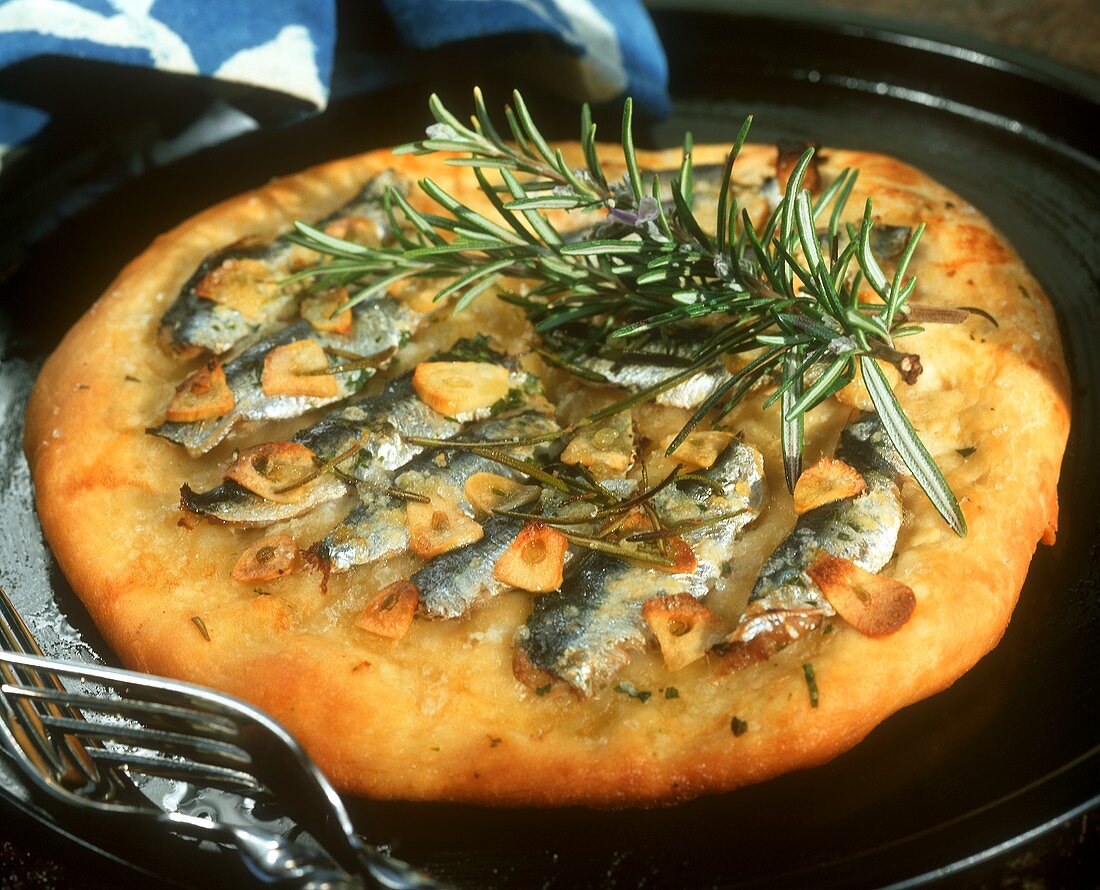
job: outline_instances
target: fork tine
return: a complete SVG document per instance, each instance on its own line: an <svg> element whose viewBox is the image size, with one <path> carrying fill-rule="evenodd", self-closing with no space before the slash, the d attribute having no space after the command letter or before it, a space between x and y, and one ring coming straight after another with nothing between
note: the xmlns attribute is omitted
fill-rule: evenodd
<svg viewBox="0 0 1100 890"><path fill-rule="evenodd" d="M176 706L186 707L225 718L232 723L242 715L262 715L261 711L230 695L190 683L105 666L59 661L43 657L0 650L0 660L17 668L44 671L61 676L107 685L124 695L128 691L139 690L132 698L142 702L153 701Z"/></svg>
<svg viewBox="0 0 1100 890"><path fill-rule="evenodd" d="M36 701L59 703L78 708L84 712L90 711L119 716L130 716L156 728L172 730L179 728L199 730L206 735L218 735L227 740L235 739L238 735L237 727L226 718L186 708L160 703L117 698L106 698L93 695L3 683L0 689L10 696Z"/></svg>
<svg viewBox="0 0 1100 890"><path fill-rule="evenodd" d="M37 711L24 703L11 702L4 700L4 708L7 719L14 735L18 736L21 746L34 756L36 766L72 781L72 769L52 742L42 723ZM0 679L18 681L18 675L7 665L0 663Z"/></svg>
<svg viewBox="0 0 1100 890"><path fill-rule="evenodd" d="M25 656L0 651L0 669L7 663L12 666L37 669L61 675L93 680L131 697L118 700L99 700L91 706L104 713L128 717L140 725L123 725L62 716L42 715L39 720L49 734L68 734L95 742L113 742L185 757L204 765L233 770L247 769L253 761L244 749L232 743L239 739L240 729L234 708L226 706L233 700L188 684L180 684L159 678L147 678L126 671L49 661L42 663ZM0 684L3 694L14 698L25 696L55 697L72 701L82 697L64 690L58 693L34 690L21 684ZM183 706L164 704L164 699L172 699L176 686L187 695ZM151 690L161 701L147 701L142 697ZM211 726L220 738L209 738Z"/></svg>
<svg viewBox="0 0 1100 890"><path fill-rule="evenodd" d="M94 696L78 698L59 683L57 688L32 690L27 683L8 683L3 690L13 696L80 704L90 710L132 717L157 728L182 732L193 731L205 737L214 734L230 742L240 736L240 709L250 707L228 696L187 683L133 673L129 671L49 660L42 662L0 650L0 668L5 663L29 673L40 671L47 677L67 676L83 681L91 681L114 690L121 698L111 699ZM74 719L81 719L84 715L72 708Z"/></svg>
<svg viewBox="0 0 1100 890"><path fill-rule="evenodd" d="M252 759L241 749L233 745L188 734L137 726L111 724L57 717L43 717L42 721L47 729L76 736L110 742L187 757L198 762L229 769L246 768L251 765Z"/></svg>
<svg viewBox="0 0 1100 890"><path fill-rule="evenodd" d="M130 752L118 753L105 749L97 749L91 754L98 763L120 768L129 773L137 773L185 782L194 785L213 788L252 798L267 795L269 791L250 774L242 771L176 760L169 760L154 756L140 755Z"/></svg>
<svg viewBox="0 0 1100 890"><path fill-rule="evenodd" d="M0 633L4 638L4 647L14 651L20 651L41 656L43 653L4 589L0 585Z"/></svg>
<svg viewBox="0 0 1100 890"><path fill-rule="evenodd" d="M86 801L91 807L92 799L75 791L60 781L60 777L37 762L33 751L24 742L25 735L18 721L13 722L11 710L0 695L0 732L0 745L12 758L32 793L59 803L65 807L71 807L73 801ZM111 781L95 791L98 799L113 801L108 806L117 810L136 811L140 809L150 810L152 803L135 789L132 794L128 794L125 785L113 777Z"/></svg>
<svg viewBox="0 0 1100 890"><path fill-rule="evenodd" d="M11 705L14 717L19 721L26 739L31 742L54 773L72 785L88 788L105 788L109 783L108 778L102 774L83 746L69 737L63 737L57 746L41 724L39 712L27 702ZM42 651L4 589L0 585L0 648L42 656ZM44 679L36 675L28 678L31 683L44 689L64 692L64 687L56 676L48 676ZM9 665L0 665L0 677L9 682L17 681L20 674ZM78 717L80 713L54 705L47 710L58 716Z"/></svg>
<svg viewBox="0 0 1100 890"><path fill-rule="evenodd" d="M10 734L14 742L23 753L24 756L39 772L62 775L66 773L52 746L43 742L45 737L44 728L42 734L25 729L10 702L0 696L0 723Z"/></svg>

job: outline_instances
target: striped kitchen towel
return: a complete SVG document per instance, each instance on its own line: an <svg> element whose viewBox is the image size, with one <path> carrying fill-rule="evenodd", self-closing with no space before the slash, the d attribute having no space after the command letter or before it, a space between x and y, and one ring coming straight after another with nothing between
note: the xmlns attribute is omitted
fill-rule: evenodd
<svg viewBox="0 0 1100 890"><path fill-rule="evenodd" d="M0 0L0 70L34 57L63 56L148 68L263 88L291 96L310 107L323 110L330 96L336 35L336 0ZM640 0L383 0L383 5L407 50L424 52L456 42L515 34L517 47L530 46L532 55L560 67L559 88L598 103L629 94L646 110L657 115L667 110L667 69L660 43ZM7 101L0 94L0 148L29 140L49 119L41 110Z"/></svg>

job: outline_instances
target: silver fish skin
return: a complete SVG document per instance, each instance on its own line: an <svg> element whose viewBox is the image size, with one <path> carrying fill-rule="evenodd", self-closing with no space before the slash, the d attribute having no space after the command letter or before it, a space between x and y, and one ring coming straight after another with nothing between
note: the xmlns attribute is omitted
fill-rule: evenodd
<svg viewBox="0 0 1100 890"><path fill-rule="evenodd" d="M316 330L308 321L302 321L263 337L225 364L224 369L228 385L234 397L234 409L221 417L187 423L166 422L148 432L183 445L193 458L205 454L226 438L236 426L247 421L287 419L344 399L358 391L368 379L392 361L392 356L378 363L378 368L368 368L336 375L336 392L330 397L318 397L266 394L261 383L265 358L275 348L298 340L311 339L326 347L344 351L368 358L394 352L412 336L424 317L387 296L382 296L357 304L352 311L352 330L346 335ZM329 367L337 367L348 360L329 355Z"/></svg>
<svg viewBox="0 0 1100 890"><path fill-rule="evenodd" d="M266 305L265 319L251 319L227 305L199 296L196 289L207 275L228 262L236 260L258 260L271 270L283 269L293 250L293 245L281 238L272 242L256 246L233 245L209 255L197 268L181 289L175 301L162 317L160 335L162 342L179 351L195 347L220 355L258 330L261 324L287 310L292 298L278 294Z"/></svg>
<svg viewBox="0 0 1100 890"><path fill-rule="evenodd" d="M642 613L643 604L651 598L686 593L698 599L707 595L716 581L739 533L759 515L765 489L762 459L757 449L735 440L718 458L706 475L722 487L722 495L700 484L670 486L654 497L657 510L669 523L703 519L723 513L737 513L732 517L683 535L694 551L698 563L692 572L674 574L628 562L604 553L591 553L557 592L538 597L526 624L517 631L516 646L531 664L565 681L579 693L589 697L629 662L633 652L645 647L649 635Z"/></svg>
<svg viewBox="0 0 1100 890"><path fill-rule="evenodd" d="M880 261L888 262L897 259L902 253L912 234L912 227L880 224L874 227L871 232L870 242L871 250Z"/></svg>
<svg viewBox="0 0 1100 890"><path fill-rule="evenodd" d="M464 427L461 422L438 413L422 402L416 394L411 371L392 380L376 395L358 398L339 408L294 435L290 441L307 446L321 463L329 463L344 454L350 455L336 466L342 474L357 481L383 487L389 484L392 472L419 454L424 449L407 441L410 436L440 439L452 438ZM181 508L220 522L248 526L263 526L308 512L321 504L344 496L348 490L346 482L326 474L310 487L306 496L293 504L279 504L248 491L230 480L208 491L198 493L185 484L181 490ZM435 359L494 361L514 369L514 359L490 349L479 339L471 341L461 341ZM518 386L524 388L528 379L520 371L512 370Z"/></svg>
<svg viewBox="0 0 1100 890"><path fill-rule="evenodd" d="M309 548L326 570L335 573L342 573L359 566L371 564L407 552L410 546L410 534L407 522L405 502L381 489L361 487L358 493L358 504L346 518L322 539Z"/></svg>
<svg viewBox="0 0 1100 890"><path fill-rule="evenodd" d="M411 578L419 589L421 614L428 619L453 619L462 617L510 588L492 576L496 562L511 544L526 523L506 516L494 515L483 521L483 537L474 543L445 553L426 562ZM595 509L589 504L571 501L561 493L544 488L538 503L529 509L532 513L574 519L584 519ZM620 497L628 496L636 487L635 480L610 479L601 484ZM583 534L593 533L594 528L584 523L571 529ZM572 546L565 554L566 567L577 555Z"/></svg>
<svg viewBox="0 0 1100 890"><path fill-rule="evenodd" d="M862 494L821 506L801 516L792 531L765 562L751 592L747 607L730 637L717 647L719 652L732 653L748 660L763 660L788 643L812 631L834 611L806 571L820 551L854 562L868 572L879 572L893 556L903 514L898 481L907 470L889 441L877 413L861 414L843 430L836 456L862 473L867 487Z"/></svg>
<svg viewBox="0 0 1100 890"><path fill-rule="evenodd" d="M328 462L356 449L354 453L337 465L341 472L360 481L385 485L391 471L415 456L422 449L405 441L406 436L452 438L461 428L461 424L436 412L418 399L409 373L393 380L379 394L345 406L294 435L291 440L310 448L321 462ZM305 496L292 504L278 503L262 498L230 479L207 492L196 492L185 484L181 490L181 506L186 510L223 523L256 527L305 514L321 504L343 497L348 492L348 484L330 475L325 475L309 487Z"/></svg>
<svg viewBox="0 0 1100 890"><path fill-rule="evenodd" d="M360 502L342 522L311 549L332 572L342 572L405 552L409 549L409 534L404 501L377 489L363 487L360 491ZM397 489L420 491L426 482L440 483L462 492L466 481L476 472L491 472L511 477L519 475L497 462L468 451L449 450L425 452L394 472L392 485ZM526 411L510 417L494 418L463 429L463 437L476 440L516 439L555 431L558 427L551 416L532 411ZM507 450L513 456L544 461L561 448L557 443L552 443ZM474 516L473 507L463 497L458 505L467 515Z"/></svg>
<svg viewBox="0 0 1100 890"><path fill-rule="evenodd" d="M875 225L870 234L870 250L879 262L887 266L898 259L906 246L912 234L912 228L908 226L899 226L879 223ZM827 229L817 229L818 239L822 250L827 252L829 248L829 234ZM842 235L842 247L845 242Z"/></svg>
<svg viewBox="0 0 1100 890"><path fill-rule="evenodd" d="M290 503L280 503L262 498L233 480L227 480L209 491L195 491L185 484L181 488L180 507L185 511L202 516L210 521L246 528L259 528L303 515L325 503L338 499L346 494L347 486L340 480L328 475L319 478L301 499Z"/></svg>
<svg viewBox="0 0 1100 890"><path fill-rule="evenodd" d="M287 294L273 298L264 319L250 319L229 306L199 296L196 289L205 277L228 260L245 259L261 261L278 279L290 273L287 264L296 246L283 235L268 243L254 246L231 245L206 257L182 288L178 296L161 320L161 340L179 350L198 347L220 355L259 330L262 325L273 320L295 301L295 296ZM389 233L389 221L384 211L383 198L387 187L401 188L400 179L390 171L385 171L370 180L351 202L317 223L320 228L339 217L352 215L365 217L378 225L380 238Z"/></svg>
<svg viewBox="0 0 1100 890"><path fill-rule="evenodd" d="M461 618L473 609L508 589L493 576L494 565L524 527L524 522L510 517L492 515L483 524L484 536L472 544L446 552L428 561L410 578L419 591L419 606L422 616L431 619L452 619Z"/></svg>
<svg viewBox="0 0 1100 890"><path fill-rule="evenodd" d="M451 439L470 422L488 416L493 409L486 409L469 418L451 418L437 412L418 398L412 383L412 371L391 380L378 395L356 400L330 414L295 435L292 440L308 447L324 461L331 460L357 446L356 453L338 466L342 472L360 482L384 486L390 483L391 473L421 453L424 447L407 442L407 437ZM509 369L512 388L504 400L512 401L514 395L521 401L537 396L537 385L532 393L533 378L521 369L514 357L491 349L484 337L459 340L449 349L433 357L430 361L477 361L498 364Z"/></svg>

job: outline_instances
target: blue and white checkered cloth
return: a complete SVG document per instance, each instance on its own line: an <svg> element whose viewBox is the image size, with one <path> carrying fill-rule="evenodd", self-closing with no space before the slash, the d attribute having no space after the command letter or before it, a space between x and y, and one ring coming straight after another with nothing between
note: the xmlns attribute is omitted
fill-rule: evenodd
<svg viewBox="0 0 1100 890"><path fill-rule="evenodd" d="M280 91L322 110L328 101L332 79L336 24L335 0L0 0L0 69L37 56L60 55L205 77ZM382 0L405 46L418 50L434 49L453 42L504 34L549 35L554 50L572 70L572 79L590 101L600 102L631 94L642 108L658 115L667 110L667 67L660 43L640 0ZM6 101L0 95L0 149L28 140L46 124L43 111Z"/></svg>

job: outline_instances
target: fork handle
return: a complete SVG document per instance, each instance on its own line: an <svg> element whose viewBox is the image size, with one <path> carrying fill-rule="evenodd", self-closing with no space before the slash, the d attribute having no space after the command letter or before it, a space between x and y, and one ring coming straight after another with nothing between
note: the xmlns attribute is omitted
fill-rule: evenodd
<svg viewBox="0 0 1100 890"><path fill-rule="evenodd" d="M323 851L313 850L273 832L222 823L176 813L158 813L155 820L172 832L198 840L206 840L225 845L235 851L246 870L263 885L291 890L363 890L366 885L362 878L350 875L339 867Z"/></svg>

